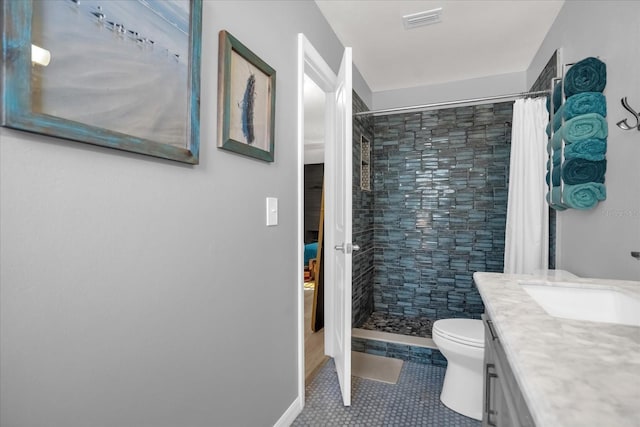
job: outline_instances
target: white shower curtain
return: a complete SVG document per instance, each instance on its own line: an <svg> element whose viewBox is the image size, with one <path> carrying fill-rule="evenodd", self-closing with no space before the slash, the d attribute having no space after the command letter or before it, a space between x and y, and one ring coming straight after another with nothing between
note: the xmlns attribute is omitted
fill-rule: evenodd
<svg viewBox="0 0 640 427"><path fill-rule="evenodd" d="M534 99L519 99L515 101L513 113L508 202L505 239L504 272L516 274L531 274L537 270L548 269L548 231L549 227L548 206L545 200L547 189L545 181L547 156L546 149L547 139L545 131L548 121L548 115L545 108L546 99L542 97Z"/></svg>

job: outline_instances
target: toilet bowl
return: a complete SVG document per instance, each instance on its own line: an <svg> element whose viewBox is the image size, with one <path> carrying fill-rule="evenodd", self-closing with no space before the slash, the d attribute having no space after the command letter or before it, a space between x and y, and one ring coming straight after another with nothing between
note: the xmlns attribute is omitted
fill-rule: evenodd
<svg viewBox="0 0 640 427"><path fill-rule="evenodd" d="M482 418L484 344L484 327L481 320L471 319L442 319L433 323L432 337L439 350L447 360L447 367L440 399L445 406L461 414L478 420Z"/></svg>

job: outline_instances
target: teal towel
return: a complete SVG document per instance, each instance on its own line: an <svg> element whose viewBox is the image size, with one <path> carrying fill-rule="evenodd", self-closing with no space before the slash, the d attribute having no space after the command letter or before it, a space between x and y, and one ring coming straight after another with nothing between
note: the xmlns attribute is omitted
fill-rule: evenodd
<svg viewBox="0 0 640 427"><path fill-rule="evenodd" d="M552 151L553 150L558 150L561 148L562 140L562 133L563 135L562 128L557 132L556 132L550 140L547 146L547 151L550 155Z"/></svg>
<svg viewBox="0 0 640 427"><path fill-rule="evenodd" d="M586 92L602 92L606 85L606 65L597 58L589 57L574 64L567 72L564 81L564 93L567 98L579 93Z"/></svg>
<svg viewBox="0 0 640 427"><path fill-rule="evenodd" d="M559 129L559 125L557 125L556 118L561 116L556 115L552 116L550 121L548 123L545 130L548 138L552 138L552 125L553 127L553 132L556 133ZM560 121L560 125L561 125L561 119Z"/></svg>
<svg viewBox="0 0 640 427"><path fill-rule="evenodd" d="M563 190L563 206L581 210L593 208L598 202L606 199L606 188L604 184L591 182L577 185L564 185Z"/></svg>
<svg viewBox="0 0 640 427"><path fill-rule="evenodd" d="M607 148L607 140L593 138L591 139L582 140L565 146L564 154L566 159L580 158L592 161L597 161L604 160Z"/></svg>
<svg viewBox="0 0 640 427"><path fill-rule="evenodd" d="M606 160L596 161L592 161L579 158L572 158L564 162L561 169L562 173L562 178L565 184L571 185L580 184L591 182L600 183L604 183L604 178L606 170Z"/></svg>
<svg viewBox="0 0 640 427"><path fill-rule="evenodd" d="M557 132L562 125L562 124L564 105L562 105L558 110L552 117L551 121L547 124L546 131L548 137L551 137L551 127L553 124L553 132Z"/></svg>
<svg viewBox="0 0 640 427"><path fill-rule="evenodd" d="M558 83L555 84L552 95L553 100L554 104L554 111L553 113L557 112L559 108L562 104L562 87L559 81ZM547 96L546 101L546 108L548 112L551 112L551 97Z"/></svg>
<svg viewBox="0 0 640 427"><path fill-rule="evenodd" d="M597 113L604 117L607 115L606 104L606 98L602 93L596 92L583 92L569 97L561 108L565 120L571 119L579 115L590 113Z"/></svg>
<svg viewBox="0 0 640 427"><path fill-rule="evenodd" d="M553 122L554 124L554 132L557 132L560 127L561 127L563 122L565 105L564 104L560 106L560 107L554 116Z"/></svg>
<svg viewBox="0 0 640 427"><path fill-rule="evenodd" d="M568 208L562 203L561 198L562 193L560 187L554 187L551 192L547 192L546 199L549 205L554 209L558 211L563 211Z"/></svg>
<svg viewBox="0 0 640 427"><path fill-rule="evenodd" d="M595 113L590 113L577 116L565 122L561 129L562 137L567 143L571 143L587 139L596 138L603 139L607 137L608 133L607 123L602 115Z"/></svg>
<svg viewBox="0 0 640 427"><path fill-rule="evenodd" d="M562 185L561 184L561 167L557 166L559 167L554 167L552 173L551 173L553 180L553 185L554 187ZM548 170L545 179L548 186L550 183L550 174Z"/></svg>

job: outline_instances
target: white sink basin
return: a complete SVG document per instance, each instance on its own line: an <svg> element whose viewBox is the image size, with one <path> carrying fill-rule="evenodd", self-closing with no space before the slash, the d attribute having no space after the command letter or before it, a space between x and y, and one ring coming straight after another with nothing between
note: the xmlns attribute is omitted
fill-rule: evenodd
<svg viewBox="0 0 640 427"><path fill-rule="evenodd" d="M604 287L586 287L580 284L569 283L531 282L520 282L522 287L549 315L562 318L629 325L634 326L640 326L640 301L621 292Z"/></svg>

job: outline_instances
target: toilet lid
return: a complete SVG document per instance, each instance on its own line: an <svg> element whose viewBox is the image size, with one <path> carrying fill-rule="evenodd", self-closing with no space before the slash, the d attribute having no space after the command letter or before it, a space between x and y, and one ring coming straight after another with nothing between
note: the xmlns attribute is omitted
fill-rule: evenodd
<svg viewBox="0 0 640 427"><path fill-rule="evenodd" d="M481 320L473 319L445 319L437 320L433 325L433 334L437 334L446 339L466 345L477 347L484 347L484 327Z"/></svg>

